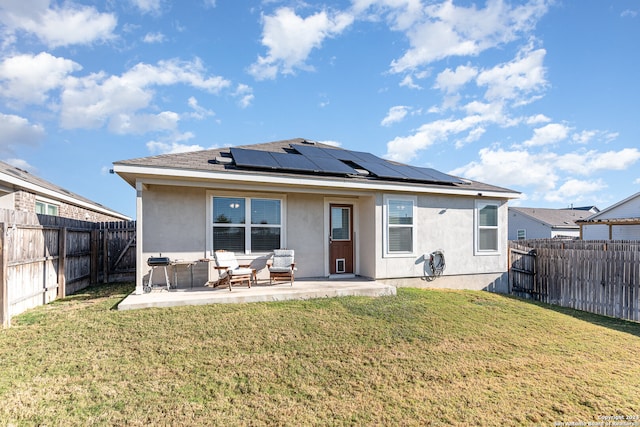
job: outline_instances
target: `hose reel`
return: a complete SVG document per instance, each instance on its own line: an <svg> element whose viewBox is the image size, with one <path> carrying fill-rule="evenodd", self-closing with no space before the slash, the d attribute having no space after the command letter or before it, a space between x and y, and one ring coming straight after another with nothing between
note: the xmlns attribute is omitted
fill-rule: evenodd
<svg viewBox="0 0 640 427"><path fill-rule="evenodd" d="M445 258L444 254L442 250L436 250L429 255L429 268L431 274L427 276L428 280L433 280L442 274L446 266Z"/></svg>

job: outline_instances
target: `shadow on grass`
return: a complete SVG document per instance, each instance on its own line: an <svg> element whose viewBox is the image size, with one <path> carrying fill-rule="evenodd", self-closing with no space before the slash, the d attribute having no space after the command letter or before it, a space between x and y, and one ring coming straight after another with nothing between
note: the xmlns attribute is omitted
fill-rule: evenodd
<svg viewBox="0 0 640 427"><path fill-rule="evenodd" d="M595 325L630 334L635 336L640 337L640 323L612 317L601 315L566 307L558 306L512 295L504 295L510 298L527 303L565 315L569 316L582 321L588 322Z"/></svg>
<svg viewBox="0 0 640 427"><path fill-rule="evenodd" d="M113 283L92 285L62 299L53 301L52 304L57 304L73 302L88 302L119 297L115 304L109 309L116 310L118 305L134 290L135 285L131 282Z"/></svg>

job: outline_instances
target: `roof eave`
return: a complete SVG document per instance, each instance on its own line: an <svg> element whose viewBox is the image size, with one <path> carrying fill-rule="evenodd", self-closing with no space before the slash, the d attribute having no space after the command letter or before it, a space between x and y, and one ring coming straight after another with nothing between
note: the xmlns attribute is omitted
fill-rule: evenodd
<svg viewBox="0 0 640 427"><path fill-rule="evenodd" d="M276 184L303 187L330 187L338 189L397 191L471 196L491 198L516 199L520 197L520 193L511 191L505 191L469 189L432 185L411 185L402 183L386 181L357 181L346 178L332 177L321 180L312 177L298 176L288 176L280 174L258 174L210 171L152 167L114 163L114 172L135 188L137 180L148 178L159 178L185 180L220 181L243 183L268 184Z"/></svg>
<svg viewBox="0 0 640 427"><path fill-rule="evenodd" d="M4 173L0 172L0 180L11 184L18 188L34 192L36 194L64 202L117 218L121 218L124 220L130 220L130 218L124 215L103 206L87 202L72 196L61 193L47 188Z"/></svg>

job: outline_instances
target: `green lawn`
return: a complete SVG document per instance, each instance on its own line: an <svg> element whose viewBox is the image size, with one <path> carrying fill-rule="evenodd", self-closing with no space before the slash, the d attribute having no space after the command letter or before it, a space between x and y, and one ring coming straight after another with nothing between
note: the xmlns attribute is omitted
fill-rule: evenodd
<svg viewBox="0 0 640 427"><path fill-rule="evenodd" d="M0 425L393 425L554 425L561 422L595 422L607 417L640 417L640 324L550 307L485 292L423 290L400 288L396 297L369 298L357 297L239 305L215 305L117 312L114 307L133 288L132 284L98 287L12 318L12 328L0 331Z"/></svg>

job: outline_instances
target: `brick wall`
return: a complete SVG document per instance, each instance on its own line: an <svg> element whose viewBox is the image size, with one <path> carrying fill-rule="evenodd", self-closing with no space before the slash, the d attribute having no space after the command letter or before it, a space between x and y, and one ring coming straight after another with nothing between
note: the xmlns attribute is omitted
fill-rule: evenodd
<svg viewBox="0 0 640 427"><path fill-rule="evenodd" d="M58 214L61 217L93 222L99 222L122 221L122 219L97 212L77 206L62 202L56 201L56 205L59 205ZM15 210L27 212L35 213L35 209L36 195L22 190L15 191Z"/></svg>

